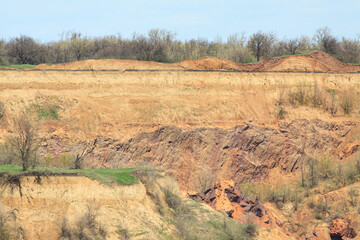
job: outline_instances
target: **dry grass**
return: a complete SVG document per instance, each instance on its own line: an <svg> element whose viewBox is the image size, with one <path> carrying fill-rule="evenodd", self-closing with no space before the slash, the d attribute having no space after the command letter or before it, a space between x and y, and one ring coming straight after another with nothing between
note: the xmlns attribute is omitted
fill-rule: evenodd
<svg viewBox="0 0 360 240"><path fill-rule="evenodd" d="M287 93L290 88L297 89L296 83L311 79L317 80L320 89L333 88L332 82L338 82L342 88L349 86L343 76L324 74L313 75L293 73L289 74L275 73L235 73L157 72L34 72L27 72L7 72L0 79L0 89L7 89L1 92L1 101L6 102L7 110L7 115L11 116L20 109L32 106L37 103L48 102L53 106L62 106L57 115L59 120L48 118L49 124L56 125L57 134L61 134L60 127L65 125L67 133L72 132L75 137L85 139L89 135L94 136L100 133L115 138L126 138L140 131L151 130L158 124L162 125L191 126L208 126L231 127L242 121L255 120L269 124L277 120L278 116L274 104L277 100L279 82L283 82L282 89ZM331 114L326 115L320 110L286 108L286 119L291 120L303 116L324 119L330 118ZM319 104L318 94L313 99L315 105ZM357 75L349 75L352 81L356 81ZM281 119L285 109L279 109ZM39 112L44 115L48 115L46 111ZM351 84L354 89L359 86ZM11 82L7 79L17 79ZM313 91L308 94L318 93Z"/></svg>

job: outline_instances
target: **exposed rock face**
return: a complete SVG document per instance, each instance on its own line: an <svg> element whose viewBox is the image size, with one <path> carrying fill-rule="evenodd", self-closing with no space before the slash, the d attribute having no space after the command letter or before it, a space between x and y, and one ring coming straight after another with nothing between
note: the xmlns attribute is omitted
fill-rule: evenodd
<svg viewBox="0 0 360 240"><path fill-rule="evenodd" d="M274 168L280 168L286 172L295 172L299 167L299 162L302 155L315 155L320 152L324 154L339 154L344 147L345 139L353 124L349 123L338 124L325 122L318 120L299 120L289 123L283 123L279 129L265 128L247 124L226 130L217 128L202 128L190 130L185 130L175 127L163 127L153 132L147 132L141 133L125 142L119 142L107 139L99 139L93 152L87 156L92 163L96 158L106 167L132 166L141 163L149 164L164 169L175 177L179 181L183 188L194 189L194 183L198 175L204 172L209 175L214 176L215 180L222 179L232 179L236 182L247 180L261 180L267 177L270 170ZM240 200L233 195L234 201Z"/></svg>
<svg viewBox="0 0 360 240"><path fill-rule="evenodd" d="M259 202L258 199L254 199L250 197L245 198L245 197L237 185L231 180L226 180L216 184L211 188L202 193L194 194L189 197L199 202L203 202L209 205L213 208L219 211L224 213L235 220L243 222L246 222L250 219L260 225L267 227L276 227L275 223L276 221L270 216L266 210L264 205Z"/></svg>
<svg viewBox="0 0 360 240"><path fill-rule="evenodd" d="M332 239L340 239L351 238L355 238L357 234L353 228L351 228L350 223L345 221L342 219L334 219L332 222L330 229L330 235Z"/></svg>

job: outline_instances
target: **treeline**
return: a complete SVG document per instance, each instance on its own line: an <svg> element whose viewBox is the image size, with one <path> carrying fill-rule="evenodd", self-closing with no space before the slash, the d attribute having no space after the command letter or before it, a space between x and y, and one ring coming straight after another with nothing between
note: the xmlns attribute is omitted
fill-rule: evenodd
<svg viewBox="0 0 360 240"><path fill-rule="evenodd" d="M189 59L196 59L208 56L221 57L239 63L249 63L256 62L264 58L298 54L313 51L323 51L346 63L360 63L360 39L338 38L332 35L331 31L327 26L317 30L312 37L304 36L291 39L280 39L273 32L257 32L248 37L244 34L232 34L224 41L220 38L214 41L203 39L193 39L186 41L176 40L175 34L166 30L152 29L146 35L140 34L135 34L130 38L122 38L121 36L87 37L78 32L69 32L64 34L59 41L44 43L39 42L28 36L22 35L6 41L0 39L0 65L15 64L64 63L79 60L108 58L141 60L163 62L176 62Z"/></svg>

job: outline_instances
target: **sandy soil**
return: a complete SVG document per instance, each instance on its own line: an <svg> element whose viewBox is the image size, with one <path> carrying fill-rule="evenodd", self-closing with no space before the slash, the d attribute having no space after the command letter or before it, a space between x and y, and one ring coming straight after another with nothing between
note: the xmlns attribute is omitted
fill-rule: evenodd
<svg viewBox="0 0 360 240"><path fill-rule="evenodd" d="M135 235L137 233L146 232L146 234L133 239L159 239L156 229L161 229L166 232L171 232L173 229L165 222L161 218L154 203L146 194L146 189L142 184L138 184L130 186L120 186L118 185L108 186L84 177L65 177L52 177L42 178L41 184L36 184L33 177L29 177L21 179L22 192L23 196L20 198L19 191L15 188L12 192L10 187L3 186L1 197L2 210L6 210L18 209L17 216L18 223L24 228L26 235L26 239L58 239L62 222L66 218L70 226L76 226L76 222L86 213L88 206L91 206L97 214L97 221L101 222L106 228L109 236L105 239L119 239L115 233L120 225L124 228L129 230ZM147 222L143 222L143 216L152 216L147 218Z"/></svg>

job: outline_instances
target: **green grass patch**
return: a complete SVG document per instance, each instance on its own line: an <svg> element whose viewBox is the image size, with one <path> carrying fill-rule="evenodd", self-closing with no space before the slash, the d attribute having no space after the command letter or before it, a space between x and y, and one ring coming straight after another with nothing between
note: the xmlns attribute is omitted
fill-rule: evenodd
<svg viewBox="0 0 360 240"><path fill-rule="evenodd" d="M59 118L58 112L60 109L60 107L56 105L45 105L43 104L41 105L37 103L32 106L35 110L37 113L40 120L43 119L51 119L58 120Z"/></svg>
<svg viewBox="0 0 360 240"><path fill-rule="evenodd" d="M13 175L18 174L22 172L22 168L21 166L13 165L1 165L0 168L0 172L5 172L11 174L9 175Z"/></svg>
<svg viewBox="0 0 360 240"><path fill-rule="evenodd" d="M39 173L50 174L48 175L54 174L63 175L70 174L76 174L80 175L85 176L91 179L96 180L102 183L113 183L115 182L122 185L130 185L138 183L138 179L134 176L133 177L132 173L137 170L154 171L164 171L162 170L154 169L132 168L108 169L69 169L47 168L35 168L32 170L27 172L27 174L33 172L34 174ZM23 174L21 166L13 165L2 165L0 168L0 173L7 173L11 175L19 175Z"/></svg>
<svg viewBox="0 0 360 240"><path fill-rule="evenodd" d="M7 68L7 67L19 69L28 69L36 67L38 65L23 64L19 65L0 65L0 68Z"/></svg>

